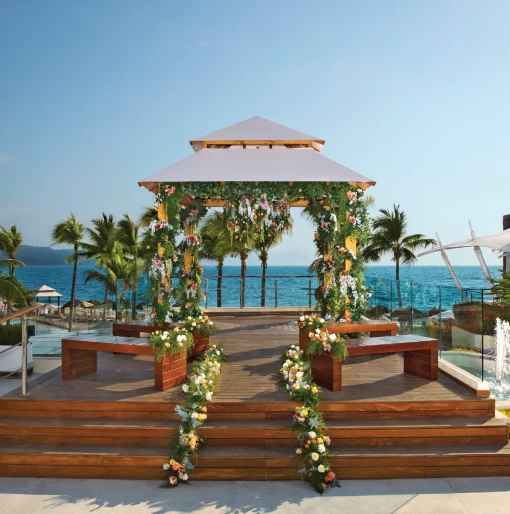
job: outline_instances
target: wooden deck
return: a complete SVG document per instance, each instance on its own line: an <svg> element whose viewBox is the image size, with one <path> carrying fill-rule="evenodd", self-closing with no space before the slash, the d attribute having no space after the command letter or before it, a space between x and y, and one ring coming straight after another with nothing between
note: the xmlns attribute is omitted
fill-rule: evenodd
<svg viewBox="0 0 510 514"><path fill-rule="evenodd" d="M224 317L218 322L221 332L211 337L211 342L223 344L228 358L228 363L222 374L219 387L212 402L288 402L288 393L279 382L277 373L280 366L280 355L289 344L297 344L298 334L291 317ZM29 390L31 400L133 401L155 401L178 402L183 400L179 386L159 393L153 389L153 360L151 356L133 355L115 355L104 353L98 356L98 372L70 381L62 381L60 368L37 381ZM328 402L376 401L383 402L448 401L461 400L484 401L442 375L436 382L403 373L402 357L396 355L350 357L343 365L343 390L338 392L323 390L322 399ZM5 397L18 397L18 392L14 391Z"/></svg>
<svg viewBox="0 0 510 514"><path fill-rule="evenodd" d="M163 478L162 465L169 439L177 431L178 417L172 410L183 401L180 386L161 392L154 391L152 356L113 354L99 354L97 372L74 380L62 381L59 369L31 383L28 398L22 398L14 392L0 399L0 476L36 476L94 478ZM510 450L507 425L494 418L495 401L490 398L480 398L443 376L431 381L404 373L401 355L350 357L344 366L344 389L338 392L323 390L321 406L333 441L331 461L341 478L403 478L408 477L510 475ZM208 420L203 430L208 443L203 445L192 479L235 480L300 479L292 460L295 437L291 428L291 414L295 405L277 378L281 353L290 344L298 344L298 334L290 316L236 316L218 318L220 333L211 338L212 342L224 344L228 360L218 389L208 410Z"/></svg>

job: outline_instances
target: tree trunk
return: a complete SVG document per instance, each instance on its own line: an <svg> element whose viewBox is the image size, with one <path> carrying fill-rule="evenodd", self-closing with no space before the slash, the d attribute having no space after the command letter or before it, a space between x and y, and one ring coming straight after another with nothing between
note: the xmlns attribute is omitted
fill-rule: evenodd
<svg viewBox="0 0 510 514"><path fill-rule="evenodd" d="M261 307L265 307L266 305L266 282L267 266L267 262L268 256L266 251L263 251L260 256L261 264L262 268L261 289Z"/></svg>
<svg viewBox="0 0 510 514"><path fill-rule="evenodd" d="M136 278L135 277L133 282L132 303L132 320L134 321L136 320L137 312L136 304L137 302L137 288L138 284Z"/></svg>
<svg viewBox="0 0 510 514"><path fill-rule="evenodd" d="M402 309L402 298L401 294L400 277L399 269L400 265L399 260L397 260L396 263L396 283L397 287L398 303L398 307Z"/></svg>
<svg viewBox="0 0 510 514"><path fill-rule="evenodd" d="M115 319L117 322L120 318L119 314L121 313L120 310L120 304L118 296L118 281L116 278L115 283L115 303L116 307L115 312Z"/></svg>
<svg viewBox="0 0 510 514"><path fill-rule="evenodd" d="M105 321L106 321L106 314L108 298L108 287L106 284L105 289L104 302L104 306L102 320Z"/></svg>
<svg viewBox="0 0 510 514"><path fill-rule="evenodd" d="M138 279L137 274L137 260L136 256L137 250L136 245L134 250L135 254L134 262L135 270L133 274L133 282L132 305L132 320L134 321L136 320L137 310L136 306L137 300Z"/></svg>
<svg viewBox="0 0 510 514"><path fill-rule="evenodd" d="M15 268L14 264L10 264L9 267L9 275L11 278L14 277L15 273ZM15 259L15 255L10 253L9 258L10 259L14 260Z"/></svg>
<svg viewBox="0 0 510 514"><path fill-rule="evenodd" d="M71 332L73 327L74 308L75 294L77 274L78 260L78 247L79 246L75 245L74 261L74 265L72 282L71 299L71 303L69 319L69 332Z"/></svg>
<svg viewBox="0 0 510 514"><path fill-rule="evenodd" d="M218 271L217 286L217 307L222 307L222 289L223 267L223 259L219 260L218 259L217 267Z"/></svg>
<svg viewBox="0 0 510 514"><path fill-rule="evenodd" d="M245 286L246 266L246 260L248 256L248 254L246 253L242 253L241 256L241 297L240 304L241 308L245 306Z"/></svg>

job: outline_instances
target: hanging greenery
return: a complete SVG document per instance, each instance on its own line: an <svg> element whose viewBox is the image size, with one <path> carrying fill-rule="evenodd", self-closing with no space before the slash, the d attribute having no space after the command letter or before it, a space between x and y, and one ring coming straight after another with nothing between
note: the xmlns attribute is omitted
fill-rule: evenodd
<svg viewBox="0 0 510 514"><path fill-rule="evenodd" d="M358 249L365 245L369 231L369 222L363 190L347 183L296 182L291 184L284 182L228 182L224 183L206 182L161 183L157 201L164 204L168 220L154 220L151 227L163 251L154 259L150 274L156 283L156 290L153 318L159 322L177 318L172 309L173 289L171 283L174 266L178 266L179 291L175 296L180 309L180 319L202 315L200 303L202 299L201 284L203 270L198 257L200 241L195 229L207 212L204 202L211 198L223 200L224 205L223 214L233 240L239 243L246 242L248 237L278 237L291 226L290 203L300 199L306 200L308 204L307 211L316 228L314 239L317 249L318 257L311 266L319 281L315 296L317 303L316 310L327 319L343 319L347 310L353 319L361 319L370 293L363 286L363 265L354 252L346 248L348 237L356 240ZM182 237L183 228L186 235Z"/></svg>

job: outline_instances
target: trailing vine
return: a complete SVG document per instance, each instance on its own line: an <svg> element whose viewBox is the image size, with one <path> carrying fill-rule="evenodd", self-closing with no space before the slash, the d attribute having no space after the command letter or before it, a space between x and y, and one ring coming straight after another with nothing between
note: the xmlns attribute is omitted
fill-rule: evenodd
<svg viewBox="0 0 510 514"><path fill-rule="evenodd" d="M292 401L301 402L295 409L292 419L293 428L297 431L297 439L299 446L295 451L296 455L300 458L302 466L299 470L302 476L316 491L322 495L328 487L339 486L335 473L328 459L331 440L326 433L326 426L322 414L319 409L320 401L319 395L320 389L312 380L310 360L305 357L298 345L291 345L282 355L282 366L279 372L285 383Z"/></svg>
<svg viewBox="0 0 510 514"><path fill-rule="evenodd" d="M169 460L162 465L167 475L167 481L164 487L175 487L181 483L189 483L189 473L194 469L194 465L190 462L190 458L198 456L199 445L204 441L200 433L200 429L207 419L207 404L211 401L218 382L222 366L226 362L223 347L212 344L199 359L194 362L193 367L186 383L182 385L182 390L186 398L186 407L176 406L175 411L182 419L177 434L170 445Z"/></svg>

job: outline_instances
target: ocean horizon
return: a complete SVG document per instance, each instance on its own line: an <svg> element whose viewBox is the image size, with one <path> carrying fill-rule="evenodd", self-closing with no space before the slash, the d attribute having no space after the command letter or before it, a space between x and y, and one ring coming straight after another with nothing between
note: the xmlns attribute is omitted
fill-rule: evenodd
<svg viewBox="0 0 510 514"><path fill-rule="evenodd" d="M430 309L440 303L438 289L442 288L443 302L449 308L459 294L446 266L413 266L401 266L401 280L404 297L410 294L415 306L418 297L427 297L427 301L419 301L420 307ZM273 306L276 298L278 305L309 305L311 289L312 293L312 304L314 304L313 294L316 284L315 276L308 273L307 266L269 266L267 270L267 306ZM17 275L31 290L46 284L62 294L61 306L70 299L73 266L69 265L32 265L15 270ZM371 304L377 304L379 295L384 294L382 301L387 303L392 293L390 283L395 277L395 267L391 265L373 265L368 267L365 273L365 281L374 291L375 297L371 299ZM240 266L229 265L223 267L223 306L239 306ZM464 288L473 290L471 295L477 298L481 297L481 290L489 288L480 267L476 266L455 266L455 270ZM87 270L95 268L90 265L79 265L77 279L76 298L82 300L95 300L102 302L104 298L104 290L101 285L94 283L85 284L85 275ZM247 266L246 293L246 306L260 306L261 267L257 265ZM217 270L215 265L205 265L202 288L208 290L208 306L212 307L216 306L216 280ZM143 301L147 292L146 280L142 279L138 302ZM489 270L493 278L499 278L501 274L499 266L489 266Z"/></svg>

